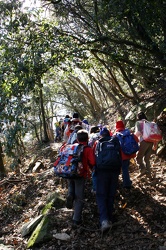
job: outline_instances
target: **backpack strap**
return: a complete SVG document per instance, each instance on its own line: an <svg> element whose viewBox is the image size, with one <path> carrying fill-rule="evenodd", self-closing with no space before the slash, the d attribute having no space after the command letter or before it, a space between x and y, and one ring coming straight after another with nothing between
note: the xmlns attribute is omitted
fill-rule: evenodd
<svg viewBox="0 0 166 250"><path fill-rule="evenodd" d="M119 136L123 136L123 133L119 132L116 132L116 135Z"/></svg>
<svg viewBox="0 0 166 250"><path fill-rule="evenodd" d="M72 158L73 157L73 153L69 155L68 158L67 163L66 161L66 166L69 166ZM75 145L73 144L71 149L72 151L73 152L75 148Z"/></svg>
<svg viewBox="0 0 166 250"><path fill-rule="evenodd" d="M61 146L59 150L61 153L67 144L65 141Z"/></svg>
<svg viewBox="0 0 166 250"><path fill-rule="evenodd" d="M54 163L53 165L56 167L59 162L61 157L59 155L58 157Z"/></svg>

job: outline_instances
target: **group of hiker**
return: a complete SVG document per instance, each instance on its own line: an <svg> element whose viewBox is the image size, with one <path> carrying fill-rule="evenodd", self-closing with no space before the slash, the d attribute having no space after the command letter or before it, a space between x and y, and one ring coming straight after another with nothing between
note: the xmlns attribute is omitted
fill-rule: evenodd
<svg viewBox="0 0 166 250"><path fill-rule="evenodd" d="M86 118L82 122L78 117L78 113L75 112L73 115L73 117L71 117L68 115L66 115L64 119L61 119L54 124L55 126L55 137L54 141L57 142L64 141L66 142L69 137L70 133L74 131L76 123L77 125L83 126L80 128L87 128L85 129L89 130L90 126Z"/></svg>
<svg viewBox="0 0 166 250"><path fill-rule="evenodd" d="M144 125L147 120L146 115L141 111L137 116L137 120L135 126L135 131L132 132L127 128L122 120L115 121L115 133L111 132L108 126L94 125L91 127L86 119L80 120L78 113L74 113L72 117L66 116L64 120L64 130L63 137L64 143L59 151L59 156L54 164L55 175L66 178L68 182L68 192L66 202L66 207L73 210L72 224L76 227L82 223L82 213L84 202L84 192L87 177L92 179L92 191L96 196L96 200L99 213L100 228L102 233L110 230L114 221L114 201L118 186L119 176L122 171L123 187L125 190L130 191L132 186L132 182L130 178L129 171L130 159L134 157L140 171L139 178L143 176L150 179L152 179L150 161L151 152L156 149L157 143L151 140L144 140L143 136L144 130Z"/></svg>

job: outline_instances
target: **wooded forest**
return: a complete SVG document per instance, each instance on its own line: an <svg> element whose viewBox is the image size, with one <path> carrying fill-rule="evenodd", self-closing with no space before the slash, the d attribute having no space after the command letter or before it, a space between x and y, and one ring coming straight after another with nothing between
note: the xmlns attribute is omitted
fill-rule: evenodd
<svg viewBox="0 0 166 250"><path fill-rule="evenodd" d="M165 97L166 83L165 79L166 67L166 27L165 22L166 18L166 5L164 1L101 1L66 1L42 0L37 6L34 0L29 7L25 6L26 1L0 1L0 9L1 19L0 30L1 44L0 48L1 58L0 88L1 94L0 120L1 126L1 145L3 152L17 161L24 152L25 147L23 140L26 133L30 132L33 138L40 142L49 141L48 128L52 129L52 118L57 115L60 109L65 107L66 112L78 112L81 118L86 118L92 123L102 122L107 123L107 116L111 116L113 122L118 118L124 119L128 114L128 119L134 120L136 112L143 109L153 121L165 108Z"/></svg>
<svg viewBox="0 0 166 250"><path fill-rule="evenodd" d="M58 121L63 109L67 115L77 111L81 119L87 119L90 124L107 124L113 131L116 119L122 119L130 129L135 125L136 115L140 110L146 113L148 120L158 122L163 134L163 139L159 146L159 153L165 155L166 141L166 2L162 0L51 0L1 0L0 5L0 13L1 17L0 26L0 109L0 187L3 199L1 203L1 225L9 215L7 224L0 233L0 237L8 232L10 225L9 207L4 199L10 200L10 195L18 188L22 189L26 186L31 189L31 184L27 184L27 177L34 184L33 189L37 182L43 191L45 184L41 184L42 174L36 177L32 170L39 158L40 167L50 168L47 157L51 159L51 165L55 158L59 145L49 151L47 147L53 142L54 120ZM145 246L134 244L133 249L149 249L156 250L162 241L160 237L165 237L162 230L157 243ZM166 161L153 157L154 164L158 164L156 167L162 180ZM69 248L60 244L55 248L36 248L40 249L92 249L96 241L92 241L91 246L85 245L81 248L76 246ZM141 197L138 189L145 186L135 181L136 189L134 195ZM108 248L102 243L96 249L129 249L128 246L120 248ZM19 239L12 242L16 249L23 249L23 245L18 246ZM10 179L10 172L14 173L14 178L21 173L21 179ZM159 213L164 214L164 205L160 203ZM50 180L45 186L53 191L53 187ZM155 190L150 186L147 196ZM64 183L58 183L57 187L61 189ZM121 204L121 210L125 209L126 203ZM30 169L32 171L31 175L26 175ZM41 162L47 154L45 163ZM158 191L163 189L160 184ZM13 205L12 211L17 212ZM47 172L46 178L51 178ZM163 229L162 221L159 227Z"/></svg>

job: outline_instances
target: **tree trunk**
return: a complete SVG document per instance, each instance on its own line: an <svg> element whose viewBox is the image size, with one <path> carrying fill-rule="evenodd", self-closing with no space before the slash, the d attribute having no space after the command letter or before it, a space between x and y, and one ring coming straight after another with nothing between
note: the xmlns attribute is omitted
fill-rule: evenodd
<svg viewBox="0 0 166 250"><path fill-rule="evenodd" d="M44 106L43 101L43 97L42 86L40 83L40 92L39 90L40 100L41 112L42 116L43 128L44 132L43 130L44 134L44 138L43 141L46 142L50 141L49 140L47 132L47 128L45 116Z"/></svg>
<svg viewBox="0 0 166 250"><path fill-rule="evenodd" d="M121 117L124 119L125 115L122 109L121 108L119 101L120 100L117 100L116 96L113 94L112 93L106 86L99 81L93 76L91 74L91 78L93 78L93 80L97 83L99 87L103 89L109 98L114 104L115 105L116 105L118 111Z"/></svg>
<svg viewBox="0 0 166 250"><path fill-rule="evenodd" d="M0 144L0 177L4 177L5 173L5 169L3 161L3 152L1 142Z"/></svg>
<svg viewBox="0 0 166 250"><path fill-rule="evenodd" d="M128 78L127 74L121 64L117 61L118 62L116 62L119 68L120 69L122 74L128 85L134 97L134 101L135 103L139 103L140 101L140 99L132 84L131 83L130 79Z"/></svg>

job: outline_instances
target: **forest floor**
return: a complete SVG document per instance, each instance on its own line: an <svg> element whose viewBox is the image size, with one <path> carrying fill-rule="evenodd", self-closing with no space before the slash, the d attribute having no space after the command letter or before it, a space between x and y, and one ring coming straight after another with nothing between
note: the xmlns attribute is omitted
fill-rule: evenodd
<svg viewBox="0 0 166 250"><path fill-rule="evenodd" d="M166 250L166 169L166 158L159 157L153 154L151 160L153 179L149 180L144 178L138 180L137 176L139 172L133 160L130 167L130 174L133 186L129 194L122 189L122 178L120 175L119 186L115 201L115 207L117 222L114 223L112 229L105 235L101 235L99 228L99 220L95 197L91 192L92 185L91 180L87 182L86 186L83 216L83 224L76 229L72 228L71 223L72 209L63 208L61 209L55 209L52 211L54 220L53 222L54 228L52 232L52 239L34 247L33 250L75 250L79 249L92 250L106 249L119 250ZM53 175L53 165L59 143L52 143L42 148L38 147L31 148L21 165L21 173L9 172L7 176L0 181L0 244L9 245L14 249L25 250L29 237L22 237L20 231L21 227L28 221L39 215L45 203L49 193L58 192L65 198L67 191L67 184L65 180L61 180ZM40 171L36 172L28 171L34 156L42 162ZM57 233L67 233L70 237L69 241L58 240L53 236Z"/></svg>

